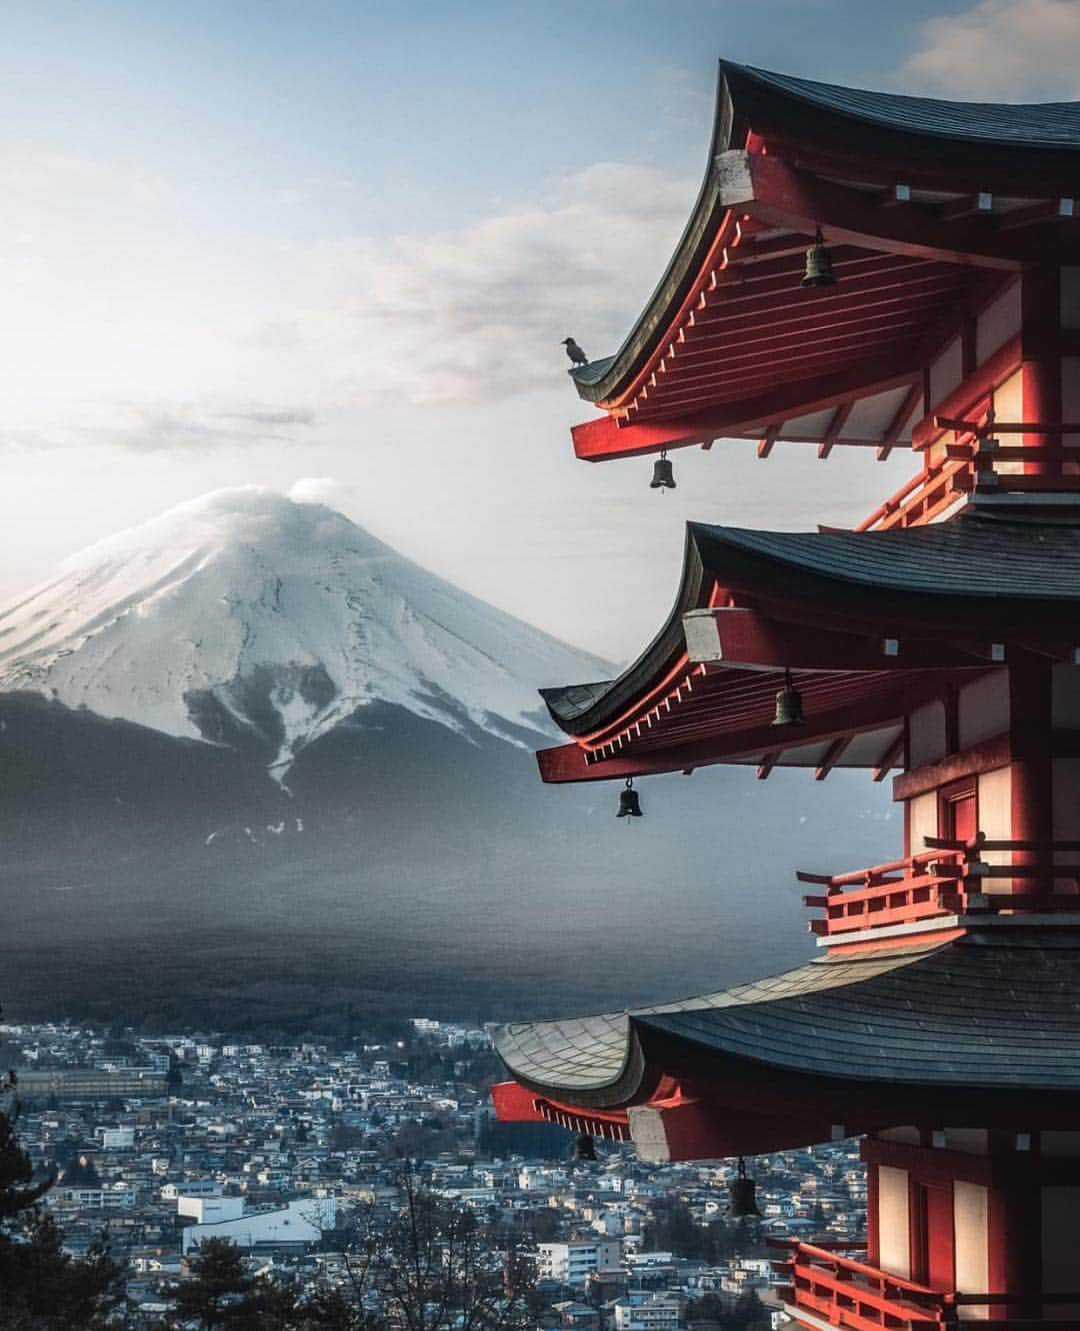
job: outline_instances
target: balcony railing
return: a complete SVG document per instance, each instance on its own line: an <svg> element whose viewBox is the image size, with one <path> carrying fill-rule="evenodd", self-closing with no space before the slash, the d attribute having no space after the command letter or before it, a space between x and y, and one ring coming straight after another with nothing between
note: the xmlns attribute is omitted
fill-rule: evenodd
<svg viewBox="0 0 1080 1331"><path fill-rule="evenodd" d="M1060 442L1066 437L1080 437L1080 423L996 422L992 408L977 421L959 420L936 416L933 421L938 432L952 432L954 441L937 448L938 456L858 525L857 530L864 531L921 525L933 521L967 494L1013 494L1080 493L1080 446ZM1050 442L1041 444L1001 443L998 436L1043 436ZM1039 464L1039 474L1024 474L1025 464Z"/></svg>
<svg viewBox="0 0 1080 1331"><path fill-rule="evenodd" d="M798 881L825 887L826 893L803 897L806 907L823 909L823 917L812 920L809 927L816 935L830 937L882 927L923 923L950 916L1026 912L1080 912L1080 862L1062 863L1059 856L1080 853L1080 841L1036 842L988 839L981 833L972 841L926 837L926 851L887 863L839 875L823 875L798 871ZM993 854L998 862L990 863L983 856ZM997 882L1001 890L988 890Z"/></svg>
<svg viewBox="0 0 1080 1331"><path fill-rule="evenodd" d="M814 1319L803 1324L816 1327L823 1322L839 1331L915 1331L985 1325L995 1331L1076 1331L1078 1318L1058 1316L1054 1310L1066 1311L1066 1305L1080 1305L1080 1292L1030 1296L936 1290L887 1272L827 1247L790 1240L770 1240L770 1246L789 1250L790 1259L773 1265L791 1280L779 1293L797 1321L802 1311ZM1017 1316L1008 1315L1015 1307Z"/></svg>

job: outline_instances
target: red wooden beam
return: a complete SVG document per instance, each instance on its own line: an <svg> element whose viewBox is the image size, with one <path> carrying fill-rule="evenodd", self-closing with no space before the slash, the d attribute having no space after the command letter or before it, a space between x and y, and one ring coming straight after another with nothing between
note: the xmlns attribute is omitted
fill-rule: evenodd
<svg viewBox="0 0 1080 1331"><path fill-rule="evenodd" d="M970 376L938 403L925 402L927 415L915 425L912 433L913 447L917 449L927 448L946 432L935 425L934 415L961 419L977 409L981 411L992 395L1021 365L1021 339L1017 334L996 351Z"/></svg>
<svg viewBox="0 0 1080 1331"><path fill-rule="evenodd" d="M815 769L815 781L822 781L826 779L851 742L852 736L841 736L831 743L820 764Z"/></svg>
<svg viewBox="0 0 1080 1331"><path fill-rule="evenodd" d="M993 193L988 191L980 191L956 199L941 206L938 215L944 221L951 222L975 216L989 217L993 212Z"/></svg>
<svg viewBox="0 0 1080 1331"><path fill-rule="evenodd" d="M732 404L759 398L771 392L772 411L758 412L754 420L791 418L792 413L783 407L783 398L777 390L778 382L792 390L787 396L799 396L798 390L817 387L824 383L848 383L854 353L843 355L828 353L815 356L797 357L732 373L707 385L693 386L672 394L660 404L644 403L629 410L626 417L627 424L675 418L685 414L714 409L729 409ZM874 348L879 354L875 359L896 365L915 364L916 343L910 342L893 345L885 341ZM783 376L784 364L797 361L789 375ZM831 396L826 405L835 405L835 399Z"/></svg>
<svg viewBox="0 0 1080 1331"><path fill-rule="evenodd" d="M643 751L628 743L618 755L589 762L584 748L574 742L537 752L537 759L542 779L547 783L586 782L656 774L750 758L777 750L778 728L770 724L763 724L687 740ZM940 687L936 681L920 689L898 688L806 718L806 724L783 736L785 750L875 730L896 721Z"/></svg>
<svg viewBox="0 0 1080 1331"><path fill-rule="evenodd" d="M660 423L619 425L614 416L604 416L571 428L576 456L584 460L597 461L654 453L664 449L694 445L723 436L727 430L748 429L764 420L791 418L832 407L855 396L871 396L913 382L919 367L906 366L890 356L858 364L836 374L777 386L709 411L697 411Z"/></svg>
<svg viewBox="0 0 1080 1331"><path fill-rule="evenodd" d="M765 459L769 457L779 434L782 422L768 427L763 438L759 441L757 449L757 455L759 459Z"/></svg>
<svg viewBox="0 0 1080 1331"><path fill-rule="evenodd" d="M883 251L1013 271L1038 258L1038 247L1021 235L1002 235L975 222L941 222L928 210L909 208L880 209L867 194L796 170L775 153L767 155L736 148L721 154L717 164L724 176L723 203L772 225L807 231L821 226L829 243L852 244Z"/></svg>
<svg viewBox="0 0 1080 1331"><path fill-rule="evenodd" d="M711 670L751 669L772 671L789 669L842 672L963 668L985 664L989 657L989 643L982 646L966 642L960 645L946 640L854 633L821 629L773 618L749 608L724 607L689 611L682 617L689 661Z"/></svg>
<svg viewBox="0 0 1080 1331"><path fill-rule="evenodd" d="M892 768L902 762L905 745L905 736L902 731L881 757L878 764L873 770L873 782L881 782Z"/></svg>
<svg viewBox="0 0 1080 1331"><path fill-rule="evenodd" d="M819 459L826 459L829 455L854 408L855 400L849 400L837 407L821 442L818 447L817 455Z"/></svg>
<svg viewBox="0 0 1080 1331"><path fill-rule="evenodd" d="M766 780L781 757L783 751L778 749L771 752L764 754L756 770L756 776L758 780Z"/></svg>
<svg viewBox="0 0 1080 1331"><path fill-rule="evenodd" d="M1060 198L1040 201L1014 209L1000 216L997 220L997 225L1000 230L1007 231L1049 222L1073 221L1077 216L1076 201L1071 198Z"/></svg>
<svg viewBox="0 0 1080 1331"><path fill-rule="evenodd" d="M734 323L746 328L759 319L780 324L782 318L799 318L813 311L820 317L824 312L833 317L879 310L884 314L890 308L916 306L922 301L934 301L963 293L970 278L962 271L943 271L922 262L913 261L905 266L871 272L858 279L849 279L843 286L803 289L796 273L774 284L775 290L741 293L736 289L723 291L722 297L695 311L692 322L683 326L682 338L674 343L676 356L680 341L691 342L708 336ZM672 344L670 340L665 350L671 353Z"/></svg>
<svg viewBox="0 0 1080 1331"><path fill-rule="evenodd" d="M912 384L886 430L876 456L878 461L885 461L895 445L900 434L922 396L922 385L920 381Z"/></svg>

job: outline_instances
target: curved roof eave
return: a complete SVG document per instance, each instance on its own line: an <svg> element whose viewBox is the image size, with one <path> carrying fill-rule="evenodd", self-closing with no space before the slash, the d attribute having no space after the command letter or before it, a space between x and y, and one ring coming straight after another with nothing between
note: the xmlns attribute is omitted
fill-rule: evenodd
<svg viewBox="0 0 1080 1331"><path fill-rule="evenodd" d="M599 406L613 405L641 370L669 328L673 315L689 291L726 211L722 204L717 155L741 141L752 123L757 130L791 133L816 148L862 152L883 161L932 163L945 169L955 164L966 172L990 168L999 176L1004 166L1059 173L1071 181L1080 151L1080 102L1027 104L954 102L848 88L775 73L721 59L707 169L690 218L662 277L617 353L571 371L580 398Z"/></svg>
<svg viewBox="0 0 1080 1331"><path fill-rule="evenodd" d="M516 1082L561 1103L588 1108L619 1109L652 1093L663 1077L680 1074L667 1057L674 1039L693 1051L694 1077L709 1083L711 1058L823 1080L831 1085L872 1084L913 1088L984 1086L999 1092L1080 1092L1080 1019L1073 996L1080 973L1080 938L1076 930L978 931L958 940L821 959L774 977L676 1003L598 1017L502 1027L495 1034L496 1048ZM1026 1012L1046 1013L1046 1039L1032 1044ZM921 1020L912 1022L913 1002Z"/></svg>
<svg viewBox="0 0 1080 1331"><path fill-rule="evenodd" d="M704 604L713 581L772 599L832 607L853 618L876 622L889 612L936 632L957 625L997 633L1057 626L1065 604L1080 604L1080 524L1024 523L962 515L943 523L878 532L773 532L688 523L682 579L674 607L657 636L631 666L612 683L542 690L542 695L555 722L572 737L590 734L626 710L663 676L685 649L682 615Z"/></svg>
<svg viewBox="0 0 1080 1331"><path fill-rule="evenodd" d="M688 611L701 607L705 575L695 537L695 524L687 524L681 581L672 609L660 630L638 659L613 681L545 688L539 691L553 720L567 733L574 735L585 734L604 722L609 715L631 704L669 666L686 650L681 617Z"/></svg>

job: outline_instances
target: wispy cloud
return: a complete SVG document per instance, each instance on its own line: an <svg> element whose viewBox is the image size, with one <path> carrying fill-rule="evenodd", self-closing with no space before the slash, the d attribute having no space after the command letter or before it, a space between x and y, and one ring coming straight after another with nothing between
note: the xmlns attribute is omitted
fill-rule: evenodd
<svg viewBox="0 0 1080 1331"><path fill-rule="evenodd" d="M326 379L322 387L336 405L355 406L389 401L412 404L464 403L524 392L551 382L554 367L562 364L561 339L572 334L593 357L613 351L660 274L658 265L672 249L693 194L693 183L647 167L602 163L565 180L549 200L507 209L463 229L394 236L387 240L349 238L315 246L302 257L312 288L326 294L272 328L287 326Z"/></svg>
<svg viewBox="0 0 1080 1331"><path fill-rule="evenodd" d="M1039 101L1074 98L1080 95L1080 5L1076 0L975 0L962 13L927 19L922 32L922 46L908 59L904 71L905 85L951 97L963 97L979 101Z"/></svg>

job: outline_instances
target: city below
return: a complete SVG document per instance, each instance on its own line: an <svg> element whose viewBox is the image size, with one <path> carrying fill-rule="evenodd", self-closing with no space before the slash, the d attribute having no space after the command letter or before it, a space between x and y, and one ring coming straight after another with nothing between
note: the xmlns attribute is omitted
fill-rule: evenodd
<svg viewBox="0 0 1080 1331"><path fill-rule="evenodd" d="M511 1244L527 1258L536 1326L666 1331L697 1325L781 1326L787 1319L777 1293L786 1243L811 1238L830 1247L855 1248L864 1240L865 1176L854 1141L760 1157L753 1162L760 1219L730 1217L728 1190L737 1168L733 1160L662 1166L642 1163L628 1145L597 1142L596 1160L574 1159L574 1136L553 1125L497 1124L486 1089L499 1071L485 1031L417 1018L384 1043L271 1045L238 1043L214 1035L145 1037L115 1027L108 1033L66 1023L4 1027L4 1061L15 1064L20 1102L19 1139L40 1177L58 1175L44 1202L74 1255L90 1253L105 1232L111 1256L125 1268L129 1326L152 1326L175 1313L177 1297L208 1238L235 1243L249 1274L305 1298L347 1286L358 1215L377 1230L399 1212L405 1167L431 1195L476 1217L491 1266L497 1270ZM378 1313L377 1290L364 1299Z"/></svg>

